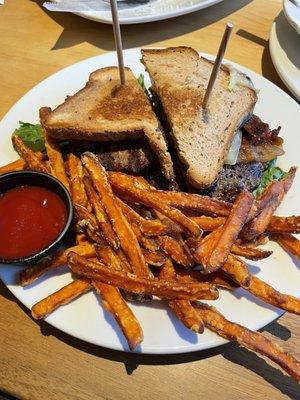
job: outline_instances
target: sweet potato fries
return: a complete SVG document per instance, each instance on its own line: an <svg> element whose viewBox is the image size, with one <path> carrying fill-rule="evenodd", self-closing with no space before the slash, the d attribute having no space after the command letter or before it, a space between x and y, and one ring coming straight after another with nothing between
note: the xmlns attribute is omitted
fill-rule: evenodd
<svg viewBox="0 0 300 400"><path fill-rule="evenodd" d="M241 287L267 303L296 314L300 314L300 300L294 297L280 292L250 273L246 263L241 257L252 260L259 260L270 256L272 252L259 248L263 237L278 242L288 253L300 258L299 240L293 234L300 233L300 216L278 217L273 214L291 185L296 171L294 167L283 180L271 184L261 196L255 199L249 192L242 192L233 205L201 195L156 190L143 178L116 172L107 172L92 153L85 153L79 158L69 153L64 161L57 144L45 132L47 157L29 150L19 137L13 136L13 144L22 158L0 169L0 173L28 168L53 174L62 181L71 193L75 210L75 220L73 225L74 243L67 248L33 266L26 267L19 277L22 286L30 285L49 270L54 272L60 266L67 265L73 273L73 279L71 283L32 306L33 318L44 318L59 307L68 303L88 291L93 290L101 297L103 305L114 317L127 340L130 349L135 349L143 340L142 328L126 300L145 301L157 296L163 299L186 327L198 333L207 328L228 339L270 358L279 365L296 380L300 380L300 366L298 361L260 334L229 321L214 308L197 300L213 300L218 298L218 288L229 290Z"/></svg>

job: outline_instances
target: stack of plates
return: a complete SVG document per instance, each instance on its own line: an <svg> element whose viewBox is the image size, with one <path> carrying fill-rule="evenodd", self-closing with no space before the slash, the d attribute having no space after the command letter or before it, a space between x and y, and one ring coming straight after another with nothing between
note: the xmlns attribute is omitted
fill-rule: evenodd
<svg viewBox="0 0 300 400"><path fill-rule="evenodd" d="M283 10L278 16L273 23L270 38L270 51L273 63L278 73L288 88L295 96L300 101L300 0L284 0L283 5Z"/></svg>

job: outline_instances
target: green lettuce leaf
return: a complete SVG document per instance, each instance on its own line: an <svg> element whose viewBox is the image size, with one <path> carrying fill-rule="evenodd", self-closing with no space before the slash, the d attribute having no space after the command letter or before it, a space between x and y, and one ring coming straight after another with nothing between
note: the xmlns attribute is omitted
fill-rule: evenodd
<svg viewBox="0 0 300 400"><path fill-rule="evenodd" d="M138 78L138 80L137 78L139 84L140 84L147 96L151 99L151 93L147 88L145 84L145 79L144 74L141 73Z"/></svg>
<svg viewBox="0 0 300 400"><path fill-rule="evenodd" d="M287 173L283 171L280 167L276 166L277 157L267 164L265 170L264 168L262 179L260 184L253 192L254 195L257 196L261 195L270 183L275 180L280 180L286 177Z"/></svg>
<svg viewBox="0 0 300 400"><path fill-rule="evenodd" d="M138 78L138 80L137 78L138 82L145 92L147 93L147 89L145 85L144 74L141 73Z"/></svg>
<svg viewBox="0 0 300 400"><path fill-rule="evenodd" d="M40 124L33 124L25 122L19 121L20 127L15 130L14 134L18 135L23 141L25 145L31 149L36 152L41 150L41 152L45 151L45 144L43 134L43 132Z"/></svg>

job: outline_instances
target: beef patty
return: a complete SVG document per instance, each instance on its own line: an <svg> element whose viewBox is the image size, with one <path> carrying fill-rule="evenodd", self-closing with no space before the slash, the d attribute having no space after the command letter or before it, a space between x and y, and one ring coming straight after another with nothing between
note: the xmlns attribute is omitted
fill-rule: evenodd
<svg viewBox="0 0 300 400"><path fill-rule="evenodd" d="M90 142L86 141L82 142L71 141L68 146L68 150L79 156L85 151L89 151L95 154L105 169L112 171L117 171L132 174L140 174L142 175L146 173L155 165L157 166L157 158L153 151L145 140L132 140L130 141L120 141L98 142Z"/></svg>
<svg viewBox="0 0 300 400"><path fill-rule="evenodd" d="M239 193L243 190L247 190L251 192L257 187L258 187L261 181L264 168L264 165L261 163L250 163L246 164L226 165L225 164L219 176L219 178L210 188L200 193L206 194L212 197L230 202L234 202L235 199Z"/></svg>

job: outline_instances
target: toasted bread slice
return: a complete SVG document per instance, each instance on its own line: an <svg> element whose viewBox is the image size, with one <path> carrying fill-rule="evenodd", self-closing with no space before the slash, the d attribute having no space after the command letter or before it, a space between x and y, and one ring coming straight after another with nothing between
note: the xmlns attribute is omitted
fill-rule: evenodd
<svg viewBox="0 0 300 400"><path fill-rule="evenodd" d="M131 140L139 138L146 138L159 160L164 174L168 180L174 179L173 165L161 127L153 111L148 98L129 68L125 69L126 85L120 85L118 67L108 67L97 70L90 75L89 80L84 88L72 96L68 97L64 103L60 105L44 120L43 125L47 132L56 139L70 140L108 141Z"/></svg>
<svg viewBox="0 0 300 400"><path fill-rule="evenodd" d="M224 67L220 70L206 111L202 110L202 103L210 75L213 67L213 63L199 56L196 51L188 47L178 47L162 49L142 49L142 61L152 80L152 88L160 100L171 131L171 135L180 160L187 168L187 178L190 184L198 189L211 185L216 179L222 167L234 135L236 131L247 117L251 115L257 99L256 91L250 87L237 86L234 91L229 91L230 72Z"/></svg>

